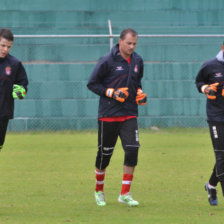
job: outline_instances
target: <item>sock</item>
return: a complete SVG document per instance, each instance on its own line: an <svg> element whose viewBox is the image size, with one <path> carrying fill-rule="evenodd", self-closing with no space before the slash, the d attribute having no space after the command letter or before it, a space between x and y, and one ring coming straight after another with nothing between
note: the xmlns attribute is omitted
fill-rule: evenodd
<svg viewBox="0 0 224 224"><path fill-rule="evenodd" d="M211 189L216 189L216 186L214 186L209 183L208 184L208 188Z"/></svg>
<svg viewBox="0 0 224 224"><path fill-rule="evenodd" d="M96 185L95 190L96 192L101 191L103 192L104 184L105 172L107 171L101 172L95 170L96 176Z"/></svg>
<svg viewBox="0 0 224 224"><path fill-rule="evenodd" d="M121 195L123 195L127 194L130 190L131 185L133 177L133 175L131 174L124 174L123 177L122 186Z"/></svg>

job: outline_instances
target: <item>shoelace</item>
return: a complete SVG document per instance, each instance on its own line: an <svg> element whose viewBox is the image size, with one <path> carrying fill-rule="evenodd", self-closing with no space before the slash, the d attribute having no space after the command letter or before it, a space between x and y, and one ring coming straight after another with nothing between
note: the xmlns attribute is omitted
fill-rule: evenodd
<svg viewBox="0 0 224 224"><path fill-rule="evenodd" d="M104 194L102 193L98 195L100 196L99 197L100 201L104 201L105 199Z"/></svg>
<svg viewBox="0 0 224 224"><path fill-rule="evenodd" d="M130 194L127 194L126 196L126 200L131 201L133 201L133 199Z"/></svg>

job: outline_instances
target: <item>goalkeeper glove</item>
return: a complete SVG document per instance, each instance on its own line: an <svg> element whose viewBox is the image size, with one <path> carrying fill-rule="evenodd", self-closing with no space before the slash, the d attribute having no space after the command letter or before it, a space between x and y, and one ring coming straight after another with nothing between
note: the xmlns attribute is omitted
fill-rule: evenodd
<svg viewBox="0 0 224 224"><path fill-rule="evenodd" d="M119 88L116 90L112 88L108 88L106 91L106 96L114 99L122 103L127 99L129 95L128 91L128 87L121 87L123 88Z"/></svg>
<svg viewBox="0 0 224 224"><path fill-rule="evenodd" d="M224 98L224 85L222 88L222 95Z"/></svg>
<svg viewBox="0 0 224 224"><path fill-rule="evenodd" d="M23 99L25 97L26 93L26 91L24 87L20 85L14 84L13 86L13 90L12 95L14 99Z"/></svg>
<svg viewBox="0 0 224 224"><path fill-rule="evenodd" d="M216 99L217 87L219 84L220 83L212 83L214 84L206 85L202 86L202 91L205 95L206 93L207 98L212 100Z"/></svg>
<svg viewBox="0 0 224 224"><path fill-rule="evenodd" d="M146 105L147 99L147 95L144 93L143 93L142 89L138 88L137 93L136 99L136 103L139 105Z"/></svg>

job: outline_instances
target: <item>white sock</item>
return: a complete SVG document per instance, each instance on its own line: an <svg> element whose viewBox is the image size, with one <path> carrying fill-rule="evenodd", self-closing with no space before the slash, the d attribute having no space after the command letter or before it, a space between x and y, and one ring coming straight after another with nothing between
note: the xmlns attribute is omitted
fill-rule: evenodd
<svg viewBox="0 0 224 224"><path fill-rule="evenodd" d="M208 183L208 188L211 189L216 189L216 186L213 186Z"/></svg>

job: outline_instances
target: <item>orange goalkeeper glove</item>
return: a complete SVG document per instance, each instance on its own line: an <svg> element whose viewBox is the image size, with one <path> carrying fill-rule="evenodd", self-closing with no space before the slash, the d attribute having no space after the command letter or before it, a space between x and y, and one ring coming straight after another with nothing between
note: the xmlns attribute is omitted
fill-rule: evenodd
<svg viewBox="0 0 224 224"><path fill-rule="evenodd" d="M224 85L222 88L222 95L224 98Z"/></svg>
<svg viewBox="0 0 224 224"><path fill-rule="evenodd" d="M216 99L217 87L219 84L220 83L215 83L208 85L204 85L202 88L202 92L206 94L207 98L212 100Z"/></svg>
<svg viewBox="0 0 224 224"><path fill-rule="evenodd" d="M143 93L142 89L138 88L137 93L136 99L136 103L139 105L146 105L147 99L147 95L144 93Z"/></svg>
<svg viewBox="0 0 224 224"><path fill-rule="evenodd" d="M128 91L128 87L121 87L123 88L119 88L116 90L112 88L108 88L106 91L106 96L114 99L122 103L127 99L129 95Z"/></svg>

